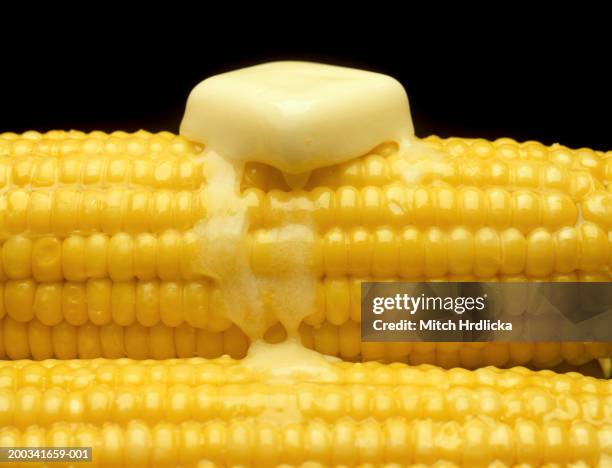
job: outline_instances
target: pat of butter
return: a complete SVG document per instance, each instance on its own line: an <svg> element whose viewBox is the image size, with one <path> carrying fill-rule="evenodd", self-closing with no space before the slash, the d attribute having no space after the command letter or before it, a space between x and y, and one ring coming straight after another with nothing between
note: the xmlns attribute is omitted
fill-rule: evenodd
<svg viewBox="0 0 612 468"><path fill-rule="evenodd" d="M407 96L401 84L389 76L361 70L306 62L274 62L242 69L211 77L197 85L190 94L179 132L189 139L201 143L227 158L245 162L252 161L271 165L286 173L299 174L321 167L340 163L362 155L381 143L390 141L401 142L408 140L414 134Z"/></svg>

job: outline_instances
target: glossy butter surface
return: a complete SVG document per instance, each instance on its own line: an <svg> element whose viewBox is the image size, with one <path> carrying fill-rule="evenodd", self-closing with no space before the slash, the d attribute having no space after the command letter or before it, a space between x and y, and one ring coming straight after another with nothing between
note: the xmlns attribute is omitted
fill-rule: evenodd
<svg viewBox="0 0 612 468"><path fill-rule="evenodd" d="M308 62L273 62L226 73L209 78L195 87L189 97L180 133L189 139L203 144L232 160L266 163L290 174L304 173L320 167L329 166L349 160L364 154L382 142L408 140L414 133L406 94L400 83L388 76L366 71Z"/></svg>

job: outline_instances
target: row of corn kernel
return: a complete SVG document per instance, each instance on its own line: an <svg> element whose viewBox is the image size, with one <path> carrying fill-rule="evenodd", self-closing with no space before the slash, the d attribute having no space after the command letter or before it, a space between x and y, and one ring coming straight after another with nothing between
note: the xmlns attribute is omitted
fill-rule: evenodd
<svg viewBox="0 0 612 468"><path fill-rule="evenodd" d="M350 185L359 188L369 185L382 185L395 180L405 180L406 174L410 174L412 181L417 173L420 183L429 183L435 180L454 185L464 184L471 185L512 185L522 187L537 187L567 190L569 183L569 170L576 171L580 174L575 191L577 195L581 193L582 181L588 170L597 180L603 180L604 167L600 156L591 150L585 149L579 150L568 158L568 154L559 149L551 151L551 158L537 156L547 152L532 151L534 158L519 159L519 149L508 145L499 146L496 152L484 157L482 149L475 145L475 154L468 153L452 154L450 158L433 161L429 158L425 165L421 159L412 155L408 160L398 154L392 154L385 157L375 154L365 156L346 163L313 171L306 187L311 189L320 186L337 187L343 185ZM265 191L276 189L285 191L289 189L281 175L277 170L266 165L254 163L247 166L243 182L245 188L256 187ZM477 155L482 159L473 159Z"/></svg>
<svg viewBox="0 0 612 468"><path fill-rule="evenodd" d="M200 254L201 245L197 234L192 231L179 232L174 230L167 230L158 235L147 233L132 235L122 232L110 236L99 233L90 236L70 235L62 240L57 237L41 237L33 239L22 235L11 236L1 245L0 264L0 279L22 279L33 278L39 282L70 281L84 281L91 278L109 278L115 281L125 281L133 279L149 280L157 278L164 280L193 279L198 277L196 263Z"/></svg>
<svg viewBox="0 0 612 468"><path fill-rule="evenodd" d="M182 385L189 386L243 384L257 382L268 383L266 375L244 367L242 361L225 356L217 359L191 358L169 359L165 360L101 359L46 360L42 361L22 360L0 360L0 389L11 389L15 391L24 386L32 386L42 389L61 387L68 390L84 390L93 385L102 384L111 386ZM599 379L574 372L560 374L549 370L532 371L522 366L504 370L493 367L480 368L472 371L462 368L445 370L433 365L420 365L416 366L399 363L385 364L376 361L357 363L335 361L331 363L337 372L324 381L328 384L361 385L373 386L406 385L447 390L455 388L483 388L505 391L523 391L528 388L535 389L545 389L556 395L609 396L612 392L612 381ZM476 348L486 347L487 343L414 343L420 345L443 346L449 350L454 346L464 346Z"/></svg>
<svg viewBox="0 0 612 468"><path fill-rule="evenodd" d="M610 245L607 233L593 223L586 222L576 227L567 227L555 232L542 228L534 230L527 237L515 228L500 230L485 227L474 231L462 227L446 230L434 227L422 230L411 226L400 230L382 227L371 231L359 228L348 231L338 228L330 230L323 237L313 240L303 239L313 245L312 253L315 269L328 276L371 275L375 277L434 278L449 275L474 275L480 278L488 278L499 274L504 275L524 274L531 278L541 278L557 273L570 273L576 271L595 271L608 266ZM281 263L280 253L274 248L281 242L272 231L260 230L250 236L252 269L258 273L272 273Z"/></svg>
<svg viewBox="0 0 612 468"><path fill-rule="evenodd" d="M110 133L98 130L88 132L72 129L70 130L50 130L46 132L41 132L34 130L29 130L23 133L19 134L12 132L8 132L0 133L0 139L4 139L12 141L23 138L24 139L33 141L44 140L50 140L54 141L61 140L68 138L80 140L90 138L100 140L106 140L112 138L123 139L133 137L141 139L148 139L154 137L162 137L167 140L171 140L175 138L183 138L167 131L162 131L154 133L141 129L134 132L128 132L121 130L117 130Z"/></svg>
<svg viewBox="0 0 612 468"><path fill-rule="evenodd" d="M196 328L204 328L216 332L223 331L231 326L231 322L220 315L220 311L224 309L216 288L211 289L208 281L167 282L152 281L124 282L114 283L107 279L91 279L84 283L36 283L30 280L9 281L0 287L0 318L5 315L18 322L25 323L35 319L47 326L54 326L65 320L68 324L76 326L90 322L96 325L104 325L112 323L125 326L135 323L148 327L161 323L174 328L184 323Z"/></svg>
<svg viewBox="0 0 612 468"><path fill-rule="evenodd" d="M82 190L62 188L50 191L31 191L23 189L13 190L0 195L0 236L29 232L42 235L48 234L64 236L77 232L101 232L112 234L123 231L134 232L150 231L159 232L168 229L187 229L205 217L205 210L199 192L159 190L155 191L132 189L113 188L106 190Z"/></svg>
<svg viewBox="0 0 612 468"><path fill-rule="evenodd" d="M88 323L76 327L65 322L49 327L36 320L25 323L18 322L6 316L0 323L0 358L5 356L11 359L88 359L100 357L113 358L127 357L135 359L166 359L178 357L184 358L198 356L209 358L214 358L227 354L238 359L246 355L249 341L247 337L240 329L233 325L222 332L212 332L183 324L177 327L168 327L160 323L151 327L145 327L136 323L124 327L111 323L101 326Z"/></svg>
<svg viewBox="0 0 612 468"><path fill-rule="evenodd" d="M87 187L107 187L115 185L127 186L131 185L155 188L182 189L195 189L203 184L202 163L187 156L180 157L163 155L156 158L146 157L129 158L123 155L111 156L102 155L88 156L77 154L58 158L50 156L30 156L0 157L0 189L20 187L43 188L61 185L81 185Z"/></svg>
<svg viewBox="0 0 612 468"><path fill-rule="evenodd" d="M210 285L207 280L189 281L166 281L148 280L113 282L106 278L98 278L80 282L58 282L38 283L31 280L11 280L0 285L0 318L6 315L16 321L24 323L35 318L48 327L64 321L75 327L90 322L96 325L116 324L126 326L135 323L149 327L160 323L173 328L184 323L196 328L202 328L212 331L222 331L232 325L224 316L225 307L219 289ZM338 277L325 277L317 282L314 309L304 320L305 324L317 327L324 322L339 326L350 320L359 324L361 317L361 283L368 278ZM588 273L581 275L545 278L539 279L549 281L609 281L609 275ZM485 281L527 281L526 277L511 277L488 277ZM476 281L480 278L466 277L445 277L436 280ZM513 304L514 314L529 314L526 303L521 311L520 304ZM388 281L387 276L377 280Z"/></svg>
<svg viewBox="0 0 612 468"><path fill-rule="evenodd" d="M322 188L309 192L298 191L290 192L271 191L266 194L255 189L245 191L244 198L249 207L250 219L258 226L274 226L288 222L313 221L321 230L335 225L345 227L358 225L373 226L385 225L400 226L411 224L422 226L453 226L459 224L473 226L516 227L526 233L538 227L553 229L568 225L574 225L578 220L578 206L569 196L560 192L539 193L526 190L511 191L503 188L482 189L473 187L454 188L446 187L406 186L395 184L382 187L369 186L360 190L346 186L334 190ZM612 198L610 192L598 191L586 197L581 206L584 219L600 222L607 227L612 227L612 214L605 208Z"/></svg>
<svg viewBox="0 0 612 468"><path fill-rule="evenodd" d="M539 227L553 229L575 224L578 220L577 207L563 194L538 195L531 192L508 192L501 189L462 189L456 194L450 189L405 188L392 185L384 190L370 186L361 192L346 186L336 192L325 189L317 190L307 195L284 195L272 194L266 197L252 189L243 194L252 227L277 225L282 223L313 220L321 230L337 225L344 227L364 225L371 226L383 225L398 226L412 225L449 227L455 225L505 227L513 226L526 234ZM199 193L187 191L152 191L129 189L89 190L59 189L55 191L28 191L20 189L0 195L0 233L6 235L27 232L62 236L77 232L104 232L110 234L122 231L135 232L149 231L158 232L168 229L187 229L206 217L206 208ZM612 211L607 209L612 196L609 192L595 192L581 204L583 220L599 223L605 229L612 227Z"/></svg>
<svg viewBox="0 0 612 468"><path fill-rule="evenodd" d="M384 159L378 156L368 156L350 164L364 166L362 170L354 169L355 166L340 165L313 171L305 189L310 190L323 187L335 190L341 187L348 186L356 190L371 186L381 187L396 182L425 185L436 183L442 183L452 187L464 186L487 187L511 187L515 189L537 189L561 191L577 201L602 184L585 169L570 169L557 165L523 161L513 162L447 159L433 162L396 157ZM266 192L274 190L288 192L289 188L279 172L272 168L261 165L253 167L245 173L242 183L243 189L256 188ZM384 171L376 169L381 163L390 166ZM372 164L373 158L377 158L377 164Z"/></svg>
<svg viewBox="0 0 612 468"><path fill-rule="evenodd" d="M217 290L206 281L135 281L113 282L108 279L90 279L85 282L59 282L39 283L29 280L12 280L0 285L0 319L6 315L15 321L24 323L36 319L46 326L53 326L65 321L70 325L77 326L90 322L96 325L116 324L126 326L135 323L149 327L161 323L170 327L176 327L184 323L196 328L202 328L212 331L223 331L232 324L220 315L224 308ZM326 320L339 326L348 320L360 321L360 289L361 279L351 278L325 278L318 282L315 309L304 321L309 325L318 326Z"/></svg>
<svg viewBox="0 0 612 468"><path fill-rule="evenodd" d="M220 333L197 329L185 324L172 328L159 323L151 327L145 327L136 323L124 327L116 324L97 326L90 323L74 326L64 322L51 327L44 325L35 319L25 324L6 317L2 320L0 332L0 356L7 356L11 359L64 359L105 357L110 358L128 357L136 359L163 359L198 356L212 358L227 354L239 358L245 356L249 341L246 335L234 325ZM325 322L317 327L301 324L300 332L304 345L322 353L351 360L355 359L409 362L414 365L429 363L448 368L456 367L475 368L490 365L501 367L527 364L544 368L554 367L564 361L572 365L581 365L595 358L612 356L612 345L608 343L427 343L361 343L360 338L360 328L358 322L349 321L338 327ZM278 342L282 337L278 326L273 326L264 338L270 342Z"/></svg>
<svg viewBox="0 0 612 468"><path fill-rule="evenodd" d="M587 148L582 148L573 150L561 145L557 144L548 147L537 141L528 141L520 143L508 138L501 138L493 142L482 139L449 138L443 139L436 136L429 136L422 141L434 149L445 151L454 157L477 157L485 159L495 158L502 160L510 160L523 159L537 161L548 161L568 167L579 167L598 170L598 166L609 152L605 153Z"/></svg>
<svg viewBox="0 0 612 468"><path fill-rule="evenodd" d="M178 156L197 152L199 147L180 136L176 136L167 132L161 132L157 134L151 134L147 132L138 132L131 134L123 132L115 132L108 134L101 132L93 132L89 134L74 131L66 132L60 132L43 135L32 132L27 132L22 135L7 133L0 134L0 156L8 155L17 156L32 154L38 154L60 156L71 154L124 154L135 156L165 152L174 154Z"/></svg>
<svg viewBox="0 0 612 468"><path fill-rule="evenodd" d="M160 360L147 359L143 360L135 360L127 358L107 359L103 358L62 360L51 359L43 360L0 360L0 389L15 391L24 387L34 387L44 390L58 387L68 391L82 391L96 385L115 386L182 385L191 386L208 385L245 384L261 380L261 374L255 374L241 367L241 361L226 355L215 359L197 357ZM576 385L578 381L575 377L581 374L574 373L562 375L574 377L563 386L564 390L582 394L601 393L601 388L582 389L583 385ZM446 376L450 386L459 378L461 387L476 382L477 377L467 374L460 377L455 376L451 383L450 376ZM513 382L525 380L521 376L527 371L531 376L537 373L521 368L516 368L509 371L514 375ZM533 385L539 388L549 388L549 385L542 387L542 380L536 380ZM369 369L372 378L377 382L377 373ZM369 368L376 363L363 363ZM353 378L351 382L356 383L360 381ZM420 369L432 366L421 366Z"/></svg>
<svg viewBox="0 0 612 468"><path fill-rule="evenodd" d="M573 199L579 199L592 188L601 186L603 181L593 175L589 170L581 168L569 168L552 163L546 163L530 161L511 161L483 160L475 158L460 158L431 162L427 159L423 160L414 160L409 157L402 158L390 159L393 180L401 180L412 183L429 184L436 182L442 182L454 186L462 185L467 186L512 186L516 188L549 189L562 191L571 195Z"/></svg>
<svg viewBox="0 0 612 468"><path fill-rule="evenodd" d="M442 460L466 466L485 466L494 459L510 465L522 463L526 466L539 466L546 461L571 466L575 461L594 467L601 460L608 460L612 447L610 425L597 425L583 421L567 423L556 421L538 423L523 418L509 424L477 417L463 423L393 418L380 422L372 419L359 422L348 419L332 423L319 420L281 424L255 418L236 418L231 421L187 422L176 424L166 422L150 425L136 419L125 425L107 423L103 425L58 423L48 428L33 425L23 431L11 426L0 429L0 438L6 446L92 446L97 466L186 466L202 460L242 466L271 467L283 462L297 464L307 461L353 466L357 463L373 463L377 466L386 462L432 464Z"/></svg>
<svg viewBox="0 0 612 468"><path fill-rule="evenodd" d="M586 420L593 424L606 423L612 415L608 395L568 394L563 397L546 389L528 387L521 390L496 390L488 388L461 388L441 389L410 385L394 385L390 386L337 384L321 385L297 382L293 385L272 385L262 382L224 386L204 384L195 387L182 384L146 384L146 393L139 385L91 385L85 390L72 390L56 386L46 389L32 385L22 386L17 389L0 389L0 427L11 426L23 429L33 424L46 425L59 422L84 422L100 424L110 420L118 424L126 424L131 420L140 419L150 423L163 421L176 423L188 421L231 420L238 412L243 417L256 417L268 409L279 410L290 408L306 420L322 419L328 423L348 418L358 421L369 418L381 421L394 417L406 418L410 420L425 419L463 423L477 416L513 423L521 418L540 423L548 419L551 412L556 414L555 420L568 422Z"/></svg>

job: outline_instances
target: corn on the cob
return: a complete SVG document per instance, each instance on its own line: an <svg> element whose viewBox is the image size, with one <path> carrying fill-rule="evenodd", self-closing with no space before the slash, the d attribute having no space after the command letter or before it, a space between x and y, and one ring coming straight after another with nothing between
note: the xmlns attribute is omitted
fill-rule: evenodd
<svg viewBox="0 0 612 468"><path fill-rule="evenodd" d="M272 228L286 222L314 219L313 271L319 276L316 306L301 326L302 342L319 351L349 359L380 359L467 366L528 364L546 368L564 361L576 365L612 354L609 343L517 344L376 344L359 342L359 282L365 279L424 281L609 281L611 212L609 208L612 167L610 154L584 149L573 151L558 145L547 147L533 141L520 144L506 138L496 141L428 138L424 142L447 157L425 164L424 158L402 159L393 144L381 145L370 154L347 163L314 171L303 190L290 190L279 170L256 163L246 165L241 194L248 204L250 266L256 274L264 275L283 266ZM244 355L249 340L226 318L217 299L216 285L200 270L197 260L201 241L193 226L208 215L202 194L206 160L194 156L201 148L173 134L53 132L0 135L0 320L0 355L11 358L152 357ZM284 331L272 322L266 338L277 342ZM413 181L407 174L419 174Z"/></svg>
<svg viewBox="0 0 612 468"><path fill-rule="evenodd" d="M516 368L504 371L492 368L469 371L460 368L446 371L430 366L334 363L334 379L310 378L274 381L240 362L225 358L211 361L197 358L189 360L151 361L116 360L33 361L0 361L0 444L4 446L93 446L96 466L193 466L202 460L228 465L237 464L269 467L281 463L298 465L307 461L331 465L368 463L431 464L440 461L466 466L486 466L496 461L509 465L557 463L561 465L582 462L596 467L612 462L612 382L576 375Z"/></svg>

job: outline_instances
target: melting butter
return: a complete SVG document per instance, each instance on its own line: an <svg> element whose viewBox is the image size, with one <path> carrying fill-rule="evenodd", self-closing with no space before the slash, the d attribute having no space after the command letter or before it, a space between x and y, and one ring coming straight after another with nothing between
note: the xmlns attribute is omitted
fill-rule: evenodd
<svg viewBox="0 0 612 468"><path fill-rule="evenodd" d="M258 337L263 335L270 319L266 320L255 278L249 264L247 237L248 232L247 209L243 200L239 195L239 183L242 167L234 162L223 158L213 150L206 149L202 155L207 183L202 195L206 211L206 217L196 224L194 230L201 240L201 249L197 264L199 273L210 278L213 282L219 297L214 306L222 308L214 312L235 322L249 337Z"/></svg>
<svg viewBox="0 0 612 468"><path fill-rule="evenodd" d="M199 273L214 282L214 299L209 313L231 320L247 334L253 343L243 364L273 381L309 380L334 381L338 380L338 368L326 357L301 345L298 329L300 324L316 308L317 268L317 235L311 210L305 210L304 215L281 220L272 227L254 232L249 229L248 207L240 192L240 184L247 161L263 163L280 169L289 187L299 189L307 185L312 170L341 163L363 155L384 142L395 142L401 153L410 154L419 148L414 135L407 96L402 86L394 79L377 73L319 64L298 62L275 62L212 77L199 84L190 94L181 127L181 134L205 147L201 155L206 182L201 195L207 214L194 228L201 241L201 251L196 261ZM288 339L280 344L267 344L262 339L266 330L278 321L285 327ZM406 166L405 171L411 180L424 171L418 166ZM296 199L296 210L304 200Z"/></svg>
<svg viewBox="0 0 612 468"><path fill-rule="evenodd" d="M324 355L304 347L297 338L289 338L280 344L269 344L262 341L257 341L251 345L247 357L243 359L242 365L259 374L264 375L268 381L289 381L293 380L323 382L338 382L341 375L338 367L332 364L340 359Z"/></svg>
<svg viewBox="0 0 612 468"><path fill-rule="evenodd" d="M201 143L234 161L249 161L269 164L288 174L303 174L293 181L298 182L311 170L340 163L361 156L382 142L390 141L403 142L412 139L414 132L406 92L399 82L388 76L367 71L308 62L273 62L226 73L209 78L197 85L189 96L180 132L189 139Z"/></svg>
<svg viewBox="0 0 612 468"><path fill-rule="evenodd" d="M261 339L268 328L278 321L285 327L289 336L297 336L299 323L314 310L317 277L315 273L315 232L312 224L305 220L301 223L288 223L259 233L259 246L256 252L252 252L249 243L249 225L246 201L241 196L239 190L244 164L223 158L212 149L206 149L202 155L207 183L202 194L207 216L195 225L194 230L201 240L200 254L197 263L198 272L212 280L217 296L214 313L229 319L237 325L253 340ZM260 266L255 272L251 263L256 263Z"/></svg>

